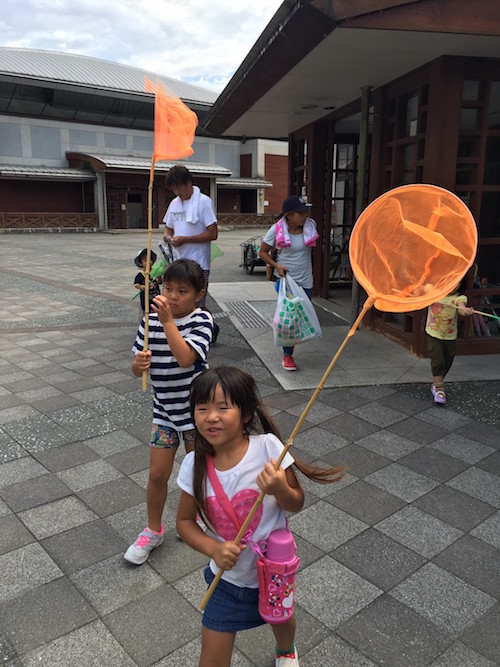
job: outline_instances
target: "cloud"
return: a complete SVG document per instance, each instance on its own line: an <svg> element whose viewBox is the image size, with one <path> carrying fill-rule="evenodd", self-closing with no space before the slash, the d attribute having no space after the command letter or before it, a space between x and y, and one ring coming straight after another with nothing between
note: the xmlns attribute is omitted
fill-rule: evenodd
<svg viewBox="0 0 500 667"><path fill-rule="evenodd" d="M81 54L130 65L219 91L223 89L280 5L280 0L186 0L105 0L2 0L3 17L0 23L0 46L33 48Z"/></svg>

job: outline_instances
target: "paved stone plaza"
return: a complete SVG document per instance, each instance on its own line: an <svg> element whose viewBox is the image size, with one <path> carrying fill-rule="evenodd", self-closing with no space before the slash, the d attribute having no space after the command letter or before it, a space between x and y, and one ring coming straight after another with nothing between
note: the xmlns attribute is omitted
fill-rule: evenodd
<svg viewBox="0 0 500 667"><path fill-rule="evenodd" d="M152 396L130 372L131 350L139 317L133 286L133 257L146 243L145 233L129 234L14 234L1 236L0 399L0 664L10 667L189 667L197 665L200 643L201 614L198 609L205 588L200 571L206 559L176 539L174 525L178 495L175 480L181 458L178 454L165 515L166 540L142 567L131 567L123 559L123 552L144 525ZM338 485L322 486L305 481L306 507L290 519L302 560L297 586L298 645L301 667L487 667L500 664L500 355L469 359L457 358L447 387L448 407L435 408L430 401L428 360L420 360L374 333L358 331L313 407L294 444L295 452L306 461L347 464L349 472ZM210 304L221 328L218 344L210 350L210 365L233 363L253 373L284 437L288 436L348 327L340 310L320 310L324 338L314 346L296 350L301 371L285 376L268 326L274 295L263 275L246 276L237 263L239 244L248 232L221 232L219 243L226 255L214 263ZM266 626L237 636L233 667L273 667L272 633Z"/></svg>

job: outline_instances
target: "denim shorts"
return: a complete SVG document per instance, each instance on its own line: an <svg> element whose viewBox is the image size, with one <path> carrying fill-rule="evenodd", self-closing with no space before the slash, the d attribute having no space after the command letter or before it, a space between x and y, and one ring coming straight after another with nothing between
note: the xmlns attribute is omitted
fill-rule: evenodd
<svg viewBox="0 0 500 667"><path fill-rule="evenodd" d="M266 623L259 614L258 607L259 588L244 588L236 586L221 579L214 590L205 609L201 624L212 631L232 633L256 627ZM205 582L209 585L215 577L208 564L204 571Z"/></svg>

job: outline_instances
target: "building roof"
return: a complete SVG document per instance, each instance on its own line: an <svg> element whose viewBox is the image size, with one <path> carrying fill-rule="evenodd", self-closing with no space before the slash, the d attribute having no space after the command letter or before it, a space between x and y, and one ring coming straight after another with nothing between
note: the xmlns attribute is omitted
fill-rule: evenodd
<svg viewBox="0 0 500 667"><path fill-rule="evenodd" d="M36 180L48 180L52 181L59 180L95 181L96 177L94 173L87 170L81 169L54 168L48 167L36 167L12 165L0 165L0 178L32 178Z"/></svg>
<svg viewBox="0 0 500 667"><path fill-rule="evenodd" d="M149 172L151 167L151 159L138 157L123 157L94 153L87 153L68 151L65 156L70 161L83 163L87 163L96 171L119 171L128 170ZM162 160L155 163L155 173L165 173L172 167L177 164L184 164L192 174L207 176L219 176L223 177L230 176L231 170L225 167L214 164L191 161L170 161Z"/></svg>
<svg viewBox="0 0 500 667"><path fill-rule="evenodd" d="M21 79L34 79L51 83L69 84L113 92L144 93L144 82L146 74L153 81L159 79L169 93L182 99L182 101L211 105L217 97L217 92L138 68L114 62L76 54L15 47L0 47L0 74L7 75Z"/></svg>
<svg viewBox="0 0 500 667"><path fill-rule="evenodd" d="M374 90L442 56L500 58L500 14L496 0L342 0L285 0L208 113L203 126L214 135L230 137L257 137L281 139L306 126L359 99L361 88L368 86Z"/></svg>
<svg viewBox="0 0 500 667"><path fill-rule="evenodd" d="M236 177L234 178L217 178L216 181L217 187L226 188L245 189L266 188L272 188L273 184L271 182L264 179L256 178L250 178Z"/></svg>

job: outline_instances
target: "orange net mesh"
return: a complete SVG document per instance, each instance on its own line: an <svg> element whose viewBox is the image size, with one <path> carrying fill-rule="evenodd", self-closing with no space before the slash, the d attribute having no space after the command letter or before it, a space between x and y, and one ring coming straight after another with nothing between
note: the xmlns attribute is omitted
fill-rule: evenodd
<svg viewBox="0 0 500 667"><path fill-rule="evenodd" d="M351 266L356 278L370 296L375 298L374 305L378 310L390 312L404 312L421 309L449 294L458 284L474 261L477 244L477 231L474 219L469 209L456 195L440 187L422 184L412 184L390 190L371 203L360 215L353 229L349 250Z"/></svg>

